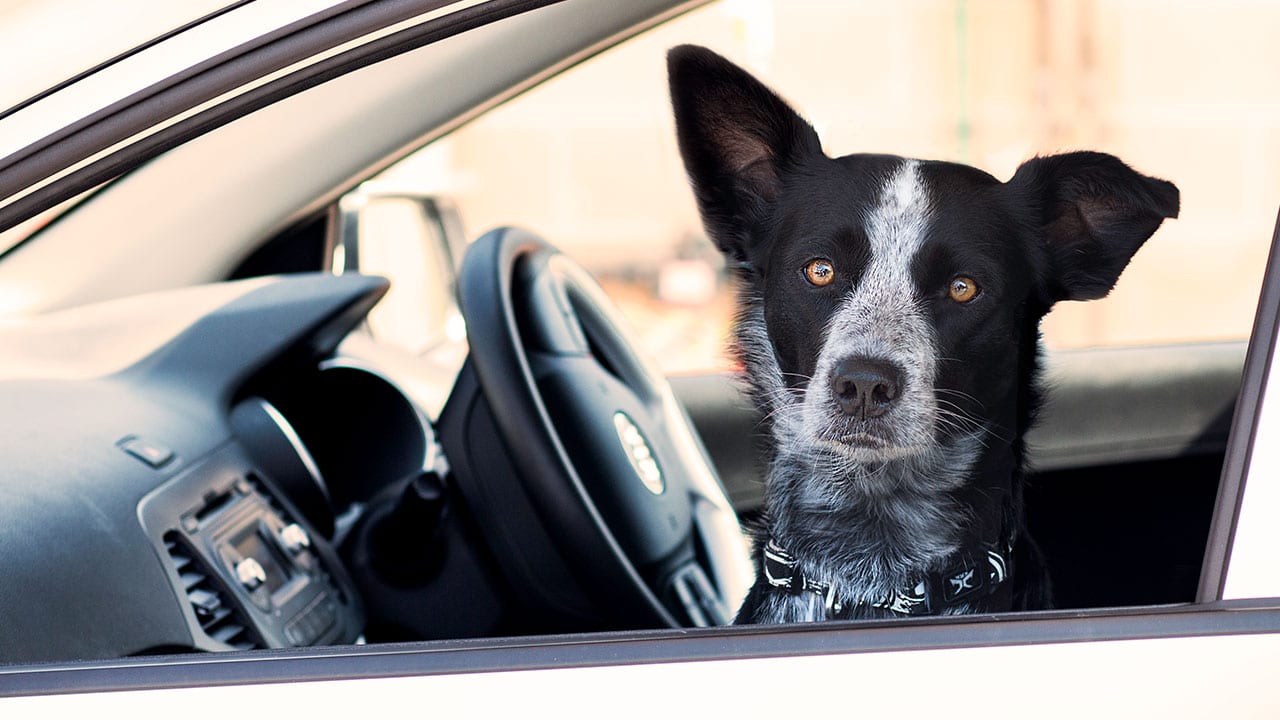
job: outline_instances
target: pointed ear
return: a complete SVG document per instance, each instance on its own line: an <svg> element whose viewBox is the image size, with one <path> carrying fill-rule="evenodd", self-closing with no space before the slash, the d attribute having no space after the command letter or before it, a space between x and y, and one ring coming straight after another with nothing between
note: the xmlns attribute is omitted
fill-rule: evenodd
<svg viewBox="0 0 1280 720"><path fill-rule="evenodd" d="M1076 152L1032 159L1020 166L1009 183L1035 211L1049 264L1047 276L1050 301L1098 299L1108 294L1139 247L1152 235L1164 219L1178 216L1180 192L1172 183L1137 173L1114 156L1093 152Z"/></svg>
<svg viewBox="0 0 1280 720"><path fill-rule="evenodd" d="M807 157L822 153L816 132L779 97L745 71L707 48L684 44L668 52L669 79L679 145L705 227L720 249L738 262L747 262L750 228L763 217L770 203L778 196L786 171Z"/></svg>

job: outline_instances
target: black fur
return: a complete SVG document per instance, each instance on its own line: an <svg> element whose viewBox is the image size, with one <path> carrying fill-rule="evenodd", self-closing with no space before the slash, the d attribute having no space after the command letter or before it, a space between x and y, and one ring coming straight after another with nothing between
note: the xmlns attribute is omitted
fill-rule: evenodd
<svg viewBox="0 0 1280 720"><path fill-rule="evenodd" d="M1009 516L1021 524L1024 440L1038 405L1039 321L1058 300L1090 300L1107 295L1132 256L1165 218L1178 215L1178 190L1168 182L1140 175L1112 156L1087 151L1030 159L1007 183L969 166L880 155L826 156L812 127L758 80L708 49L680 45L667 57L679 145L707 232L737 271L741 298L736 347L771 440L765 526L756 545L771 535L798 557L806 572L829 578L856 604L944 568L957 550L994 540ZM904 386L882 418L833 409L833 363L843 357L901 370ZM1013 582L955 612L981 612L1047 607L1049 586L1033 543L1023 527L1017 534ZM819 598L789 598L758 580L738 616L742 623L820 618ZM835 281L821 287L806 281L803 267L817 257L836 267ZM981 291L969 302L956 302L947 292L956 276L974 279ZM879 616L889 612L864 606L854 616Z"/></svg>

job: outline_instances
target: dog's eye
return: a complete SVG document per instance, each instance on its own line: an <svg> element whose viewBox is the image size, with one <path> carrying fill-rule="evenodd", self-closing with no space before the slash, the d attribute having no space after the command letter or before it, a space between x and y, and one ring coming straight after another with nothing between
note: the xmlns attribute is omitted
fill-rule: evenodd
<svg viewBox="0 0 1280 720"><path fill-rule="evenodd" d="M980 289L975 281L969 277L959 276L950 281L949 294L952 300L958 303L966 303L974 299L979 293Z"/></svg>
<svg viewBox="0 0 1280 720"><path fill-rule="evenodd" d="M823 259L814 259L805 266L804 273L808 282L815 286L821 287L830 284L834 279L835 270L833 265L829 260Z"/></svg>

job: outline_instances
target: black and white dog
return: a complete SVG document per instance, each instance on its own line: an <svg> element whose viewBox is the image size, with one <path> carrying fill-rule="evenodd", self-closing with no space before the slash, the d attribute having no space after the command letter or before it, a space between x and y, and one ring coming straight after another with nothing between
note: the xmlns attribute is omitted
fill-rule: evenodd
<svg viewBox="0 0 1280 720"><path fill-rule="evenodd" d="M1173 184L1139 174L1109 154L1077 152L1031 159L1006 183L968 165L868 154L827 158L813 129L773 92L740 68L703 47L679 46L667 58L680 148L707 232L739 275L741 299L735 341L754 397L765 417L771 445L765 520L756 544L757 579L738 615L738 622L772 622L1033 609L1049 606L1048 576L1022 524L1023 439L1037 408L1038 323L1056 301L1098 299L1108 293L1135 252L1166 218L1178 215L1179 193Z"/></svg>

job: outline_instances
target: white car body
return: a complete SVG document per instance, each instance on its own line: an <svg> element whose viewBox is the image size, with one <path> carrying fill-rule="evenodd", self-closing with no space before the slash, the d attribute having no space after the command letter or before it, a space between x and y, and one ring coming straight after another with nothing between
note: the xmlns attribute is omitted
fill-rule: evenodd
<svg viewBox="0 0 1280 720"><path fill-rule="evenodd" d="M0 717L70 716L215 718L234 712L310 714L333 717L375 713L653 717L714 713L734 717L889 714L930 717L1028 716L1273 717L1280 712L1280 571L1280 397L1270 395L1280 282L1280 261L1272 258L1247 362L1197 603L1190 605L785 627L720 628L335 647L0 667ZM324 63L388 38L436 23L447 31L455 13L506 9L513 2L402 3L414 12L392 18L395 3L255 2L242 3L0 118L0 157L19 157L28 146L106 108L147 115L146 128L129 116L114 131L100 114L75 136L101 142L46 147L17 163L0 159L0 227L7 228L111 178L117 169L150 160L0 262L0 314L18 317L143 293L222 280L250 244L346 191L374 169L549 74L685 7L673 0L567 0L512 23L476 27L453 43L413 51L336 77L222 126L219 113L277 82L282 87ZM165 105L147 94L186 70L293 23L325 29L336 41L263 73L224 65L234 88L216 92L201 84L188 107ZM184 183L197 167L203 187L163 208L147 206L153 189ZM370 25L346 38L331 17L338 10ZM421 111L409 117L394 110L416 99ZM159 156L146 143L167 145L185 142ZM69 267L57 260L70 253L87 260ZM201 125L218 126L207 134L182 129ZM10 107L27 91L0 100Z"/></svg>

